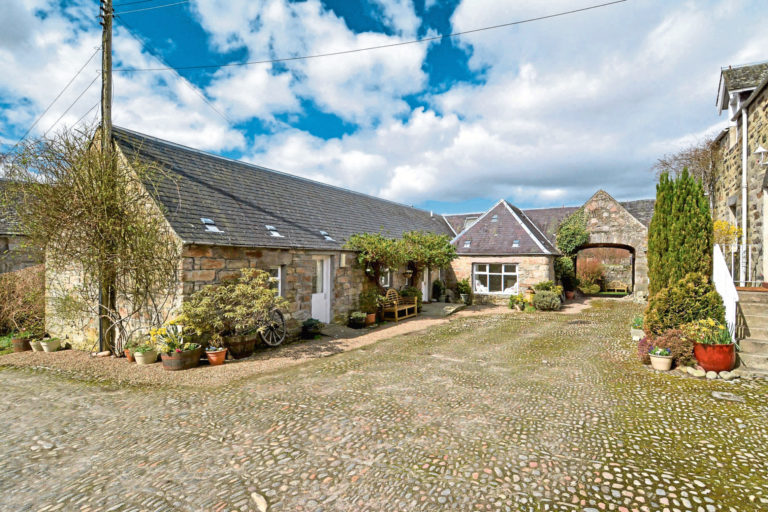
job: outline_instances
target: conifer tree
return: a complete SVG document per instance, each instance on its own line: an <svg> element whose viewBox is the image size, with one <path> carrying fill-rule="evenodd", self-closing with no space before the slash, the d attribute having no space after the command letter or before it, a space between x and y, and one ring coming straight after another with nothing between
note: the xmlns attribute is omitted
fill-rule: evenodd
<svg viewBox="0 0 768 512"><path fill-rule="evenodd" d="M649 227L648 240L648 253L649 295L652 296L666 285L668 281L668 266L665 261L668 256L668 242L669 222L673 197L672 183L667 173L662 173L656 188L657 192L653 216Z"/></svg>

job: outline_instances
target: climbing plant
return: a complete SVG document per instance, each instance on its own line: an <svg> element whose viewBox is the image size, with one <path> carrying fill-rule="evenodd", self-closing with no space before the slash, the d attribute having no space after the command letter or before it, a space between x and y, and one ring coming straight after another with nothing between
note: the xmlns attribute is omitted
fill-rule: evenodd
<svg viewBox="0 0 768 512"><path fill-rule="evenodd" d="M580 209L568 217L560 224L557 230L556 239L557 246L561 253L566 256L575 256L578 249L589 241L589 233L586 227L586 218L584 210Z"/></svg>

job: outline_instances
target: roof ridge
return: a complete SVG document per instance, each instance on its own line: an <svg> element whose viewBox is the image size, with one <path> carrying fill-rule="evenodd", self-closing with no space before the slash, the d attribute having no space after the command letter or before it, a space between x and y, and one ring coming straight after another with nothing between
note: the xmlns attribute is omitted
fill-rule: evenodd
<svg viewBox="0 0 768 512"><path fill-rule="evenodd" d="M269 172L306 182L362 196L416 210L424 213L428 213L433 216L437 215L433 211L427 210L395 201L387 199L342 187L295 175L285 171L280 171L241 160L228 157L190 147L185 145L118 126L113 126L113 130L123 131L147 139L151 139L161 143L166 144L192 152L218 159L239 164L265 172Z"/></svg>
<svg viewBox="0 0 768 512"><path fill-rule="evenodd" d="M768 64L768 60L763 60L761 61L756 61L735 65L721 66L721 71L725 71L733 69L739 69L747 67L750 67L763 64Z"/></svg>

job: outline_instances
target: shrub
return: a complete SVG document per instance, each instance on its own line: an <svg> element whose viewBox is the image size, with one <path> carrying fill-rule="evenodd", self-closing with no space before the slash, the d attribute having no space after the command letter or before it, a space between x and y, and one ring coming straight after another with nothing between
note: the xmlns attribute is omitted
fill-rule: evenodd
<svg viewBox="0 0 768 512"><path fill-rule="evenodd" d="M362 292L359 297L359 306L362 311L369 314L376 313L378 309L382 297L379 293L377 288L371 288Z"/></svg>
<svg viewBox="0 0 768 512"><path fill-rule="evenodd" d="M512 310L513 309L517 306L523 306L525 303L525 298L523 294L517 294L515 295L511 295L509 299L509 306Z"/></svg>
<svg viewBox="0 0 768 512"><path fill-rule="evenodd" d="M578 266L577 272L578 278L583 285L593 285L597 283L598 287L603 280L605 272L603 265L599 261L591 259L584 259Z"/></svg>
<svg viewBox="0 0 768 512"><path fill-rule="evenodd" d="M650 364L649 353L653 346L652 339L650 336L643 336L638 342L638 356L642 364Z"/></svg>
<svg viewBox="0 0 768 512"><path fill-rule="evenodd" d="M643 319L642 315L635 315L633 318L631 326L635 329L643 329Z"/></svg>
<svg viewBox="0 0 768 512"><path fill-rule="evenodd" d="M651 347L658 348L664 348L669 350L675 365L692 365L695 361L693 351L694 345L693 341L680 329L667 329L660 336L651 337L650 341Z"/></svg>
<svg viewBox="0 0 768 512"><path fill-rule="evenodd" d="M422 293L420 289L412 286L408 286L403 289L399 294L403 297L417 297L417 306L420 311L422 307Z"/></svg>
<svg viewBox="0 0 768 512"><path fill-rule="evenodd" d="M457 291L459 295L464 294L469 295L471 292L471 287L468 279L465 278L457 283Z"/></svg>
<svg viewBox="0 0 768 512"><path fill-rule="evenodd" d="M5 332L29 332L36 335L42 334L44 329L44 299L45 289L43 264L0 275L0 331Z"/></svg>
<svg viewBox="0 0 768 512"><path fill-rule="evenodd" d="M564 220L557 229L556 240L557 246L561 253L567 256L574 255L578 248L589 241L589 233L586 228L586 217L583 210L581 209L576 212Z"/></svg>
<svg viewBox="0 0 768 512"><path fill-rule="evenodd" d="M350 314L349 319L349 326L355 328L359 328L364 326L366 318L366 313L361 311L355 311Z"/></svg>
<svg viewBox="0 0 768 512"><path fill-rule="evenodd" d="M535 284L533 288L536 292L543 291L554 291L554 289L555 285L553 281L547 280L549 281L543 281Z"/></svg>
<svg viewBox="0 0 768 512"><path fill-rule="evenodd" d="M440 297L444 294L446 286L441 280L437 279L433 282L432 289L432 294L435 299Z"/></svg>
<svg viewBox="0 0 768 512"><path fill-rule="evenodd" d="M600 292L600 284L580 284L578 288L583 294L588 295L592 295L596 294Z"/></svg>
<svg viewBox="0 0 768 512"><path fill-rule="evenodd" d="M575 266L572 258L565 256L563 256L555 259L554 264L555 274L562 284L565 290L573 292L579 284L579 280L576 276Z"/></svg>
<svg viewBox="0 0 768 512"><path fill-rule="evenodd" d="M692 273L677 282L674 286L662 289L650 299L645 314L644 326L647 333L658 335L669 329L678 328L685 324L699 320L710 318L719 323L724 324L724 307L722 299L707 277L701 274Z"/></svg>
<svg viewBox="0 0 768 512"><path fill-rule="evenodd" d="M537 310L546 311L555 311L561 309L561 303L559 295L552 291L542 291L536 293L533 297L533 305Z"/></svg>

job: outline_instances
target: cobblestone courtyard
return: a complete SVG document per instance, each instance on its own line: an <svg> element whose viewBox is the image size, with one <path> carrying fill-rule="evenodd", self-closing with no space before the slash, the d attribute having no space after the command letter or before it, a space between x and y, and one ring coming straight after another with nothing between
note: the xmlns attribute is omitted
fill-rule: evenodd
<svg viewBox="0 0 768 512"><path fill-rule="evenodd" d="M358 350L316 360L216 390L121 388L72 381L48 373L0 369L0 507L4 510L258 510L266 504L270 510L500 510L735 511L768 510L768 384L756 380L730 384L654 373L637 364L627 322L639 307L623 302L596 302L593 307L575 315L538 313L458 319L423 332L395 338ZM712 390L737 394L744 402L716 400Z"/></svg>

